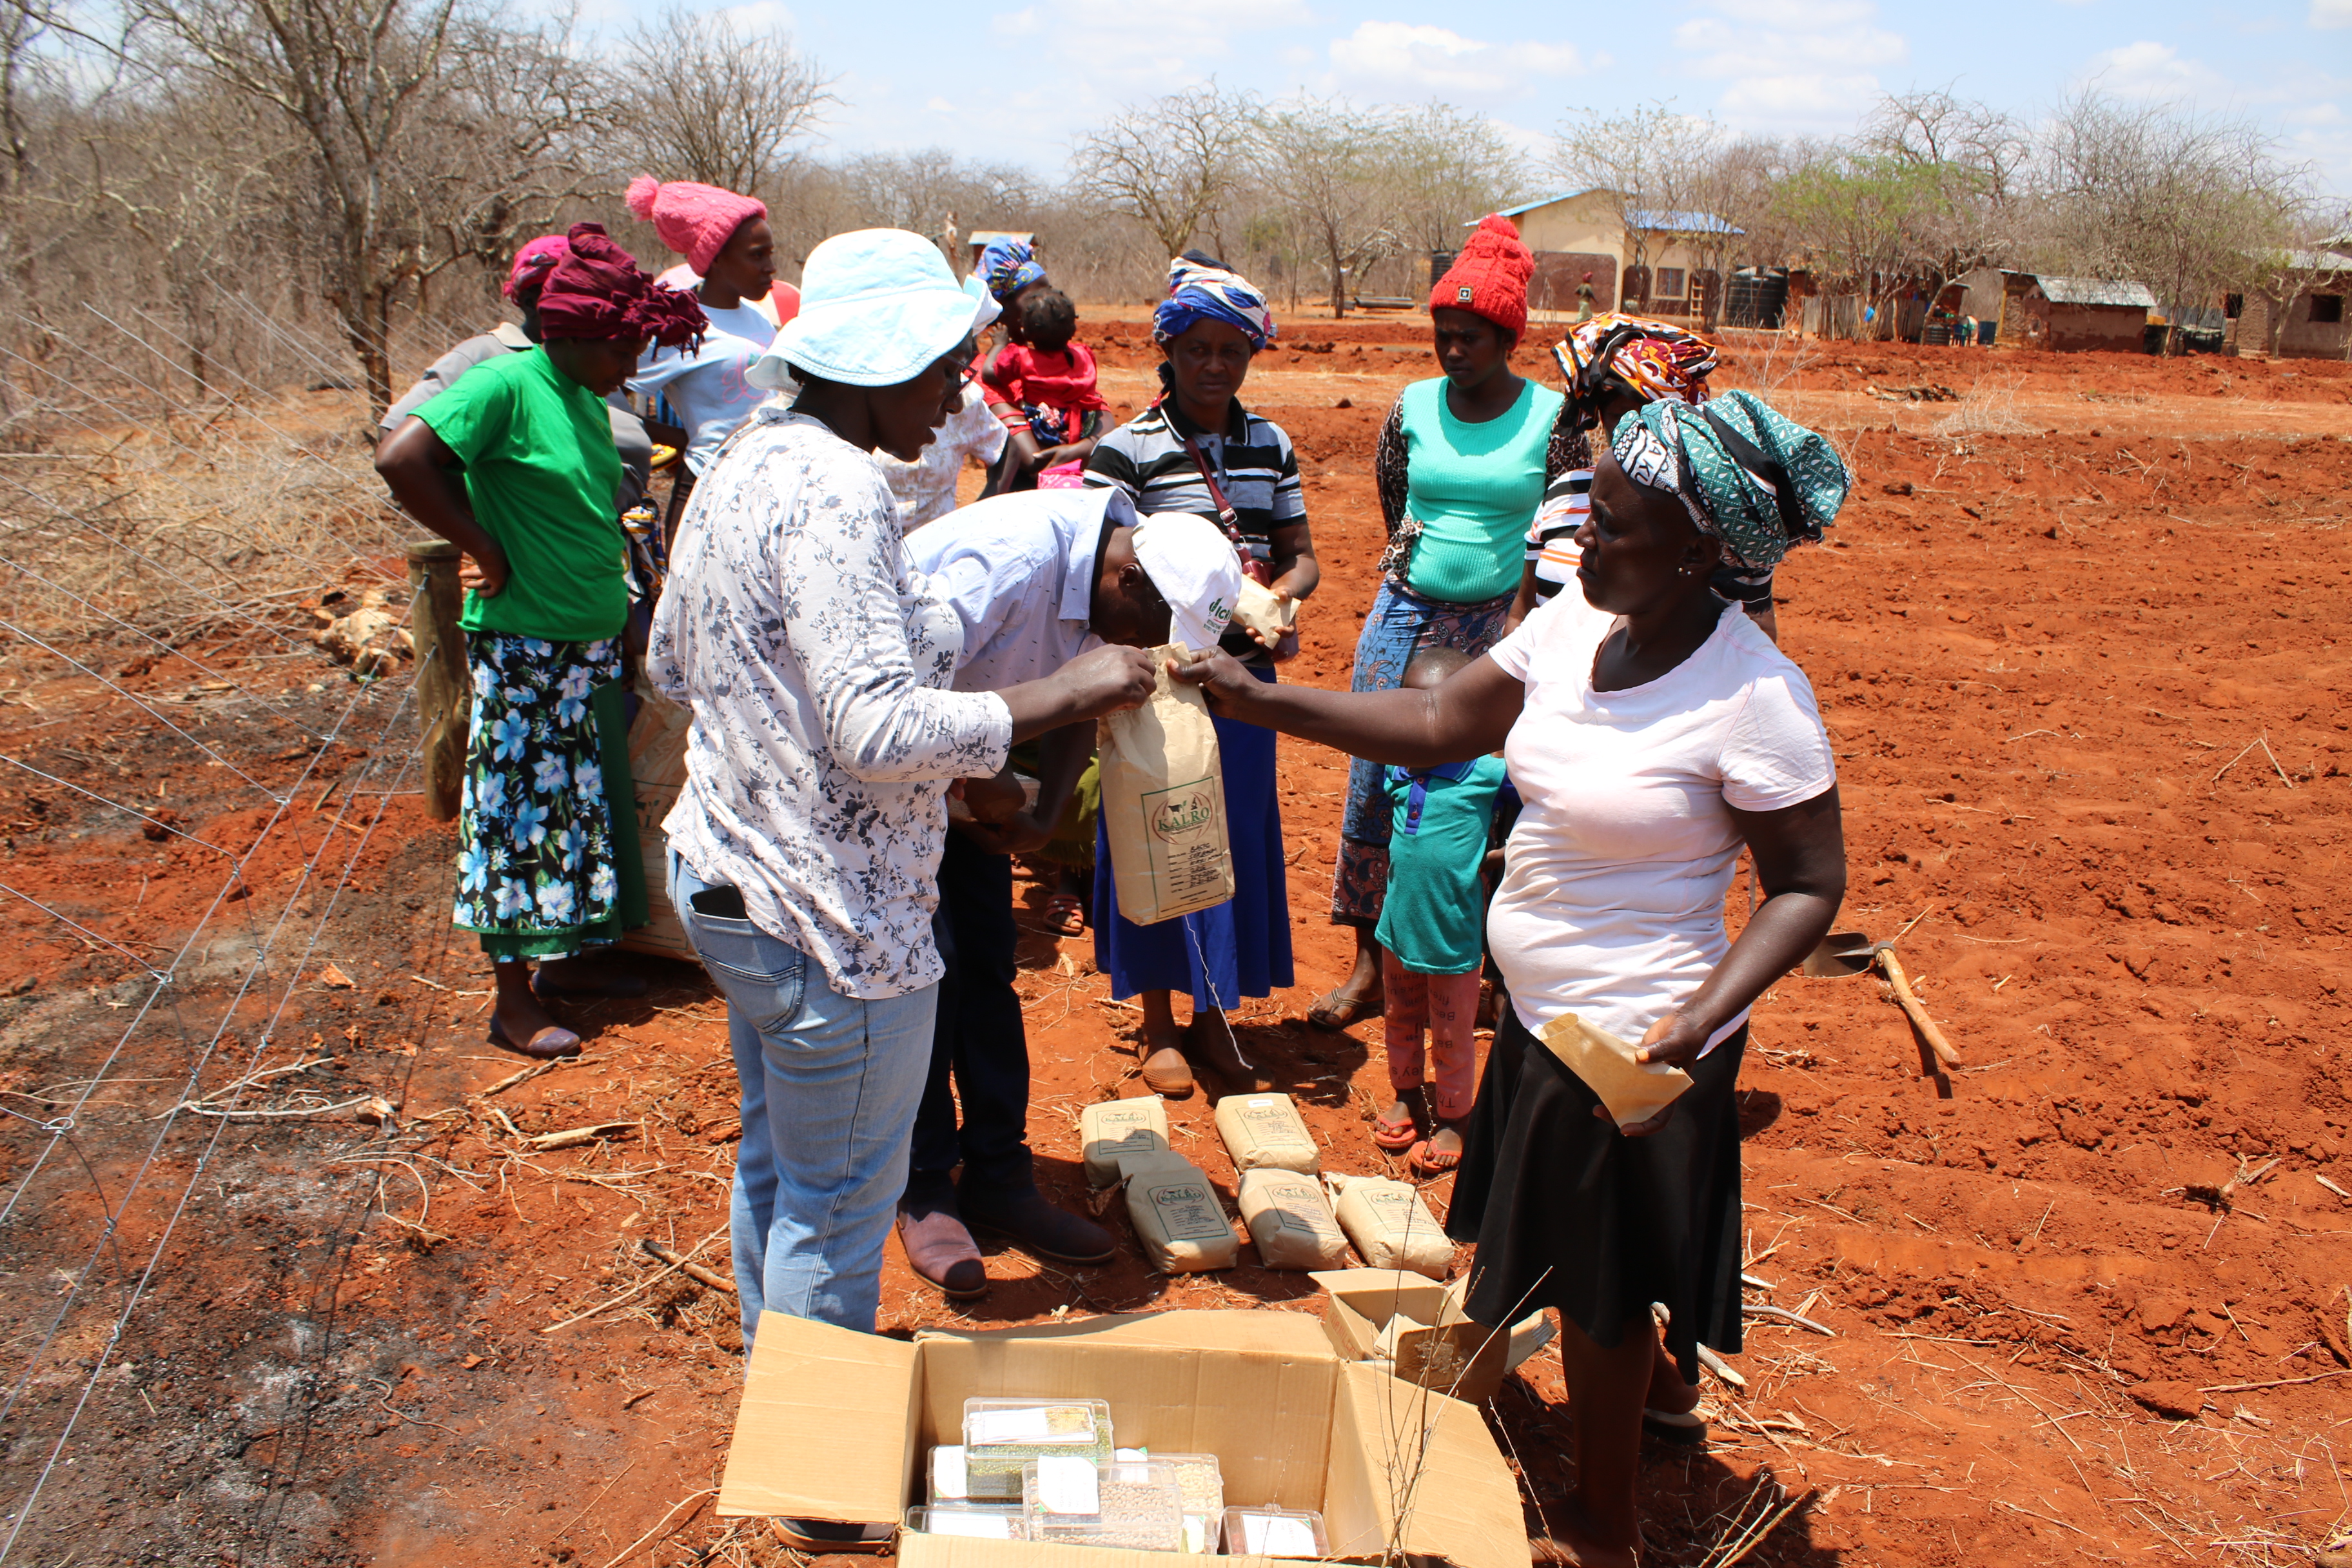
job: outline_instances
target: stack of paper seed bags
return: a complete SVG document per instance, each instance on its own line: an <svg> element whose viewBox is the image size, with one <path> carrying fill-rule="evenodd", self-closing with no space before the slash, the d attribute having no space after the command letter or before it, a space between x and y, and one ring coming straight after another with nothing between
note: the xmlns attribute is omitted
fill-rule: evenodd
<svg viewBox="0 0 2352 1568"><path fill-rule="evenodd" d="M1296 1558L1320 1558L1329 1548L1321 1514L1311 1510L1226 1505L1221 1460L1210 1453L1164 1454L1114 1447L1109 1406L1099 1399L966 1398L961 1445L938 1445L929 1453L928 1501L906 1511L905 1528L923 1534L1150 1551L1242 1553Z"/></svg>

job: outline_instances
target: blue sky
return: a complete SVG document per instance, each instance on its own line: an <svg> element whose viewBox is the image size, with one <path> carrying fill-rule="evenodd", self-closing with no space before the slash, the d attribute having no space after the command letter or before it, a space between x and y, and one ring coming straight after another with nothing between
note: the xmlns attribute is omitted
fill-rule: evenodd
<svg viewBox="0 0 2352 1568"><path fill-rule="evenodd" d="M2352 0L1979 0L1974 5L1875 4L1875 0L1645 0L1612 5L1506 0L1455 9L1342 0L890 0L869 5L751 0L730 8L744 24L786 26L840 80L824 145L835 152L943 145L970 155L1058 171L1076 135L1120 104L1208 79L1277 96L1301 90L1391 101L1444 100L1483 111L1535 142L1574 110L1622 108L1661 98L1739 130L1824 135L1846 132L1878 93L1943 85L2028 115L2092 80L2116 93L2251 115L2321 169L2323 185L2352 195Z"/></svg>

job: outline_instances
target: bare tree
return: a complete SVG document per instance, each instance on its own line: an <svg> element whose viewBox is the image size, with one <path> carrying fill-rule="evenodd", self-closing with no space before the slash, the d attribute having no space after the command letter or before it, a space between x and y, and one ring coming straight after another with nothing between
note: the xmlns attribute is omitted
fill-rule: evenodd
<svg viewBox="0 0 2352 1568"><path fill-rule="evenodd" d="M2052 121L2044 175L2056 207L2056 247L2071 265L2099 277L2135 279L2150 287L2175 324L2169 348L2182 350L2181 313L2209 307L2217 293L2247 285L2257 269L2252 258L2289 229L2299 193L2314 184L2311 170L2279 163L2272 139L2247 121L2190 113L2168 105L2128 105L2087 89L2063 106Z"/></svg>
<svg viewBox="0 0 2352 1568"><path fill-rule="evenodd" d="M798 51L789 35L776 32L742 33L726 11L693 12L673 4L629 33L623 54L628 107L618 124L620 150L659 177L687 179L752 195L766 190L793 165L792 143L814 131L825 105L837 101L819 65Z"/></svg>
<svg viewBox="0 0 2352 1568"><path fill-rule="evenodd" d="M1412 247L1436 252L1457 249L1465 226L1529 194L1529 174L1526 160L1487 118L1438 102L1405 112L1394 124L1384 147L1385 182L1397 231Z"/></svg>
<svg viewBox="0 0 2352 1568"><path fill-rule="evenodd" d="M1711 119L1691 117L1661 101L1613 117L1589 111L1559 131L1552 158L1552 169L1570 184L1604 193L1627 237L1629 268L1648 268L1653 237L1662 237L1669 244L1714 237L1712 226L1686 224L1681 216L1696 209L1722 144L1722 132Z"/></svg>
<svg viewBox="0 0 2352 1568"><path fill-rule="evenodd" d="M2019 237L2021 180L2032 154L2032 142L2021 127L2009 116L1980 103L1958 99L1946 90L1886 97L1873 111L1862 140L1862 148L1923 175L1928 187L1912 205L1909 219L1915 227L1902 248L1908 252L1932 302L1947 282L2013 252Z"/></svg>
<svg viewBox="0 0 2352 1568"><path fill-rule="evenodd" d="M1349 280L1405 247L1397 228L1388 153L1400 121L1392 110L1359 108L1343 100L1300 100L1262 110L1255 118L1255 162L1268 197L1297 237L1302 251L1312 251L1328 271L1333 316L1345 316Z"/></svg>
<svg viewBox="0 0 2352 1568"><path fill-rule="evenodd" d="M1213 247L1223 253L1222 211L1246 174L1256 105L1247 97L1224 94L1212 82L1121 110L1101 128L1080 138L1072 156L1073 194L1140 223L1168 257L1176 256L1204 232Z"/></svg>

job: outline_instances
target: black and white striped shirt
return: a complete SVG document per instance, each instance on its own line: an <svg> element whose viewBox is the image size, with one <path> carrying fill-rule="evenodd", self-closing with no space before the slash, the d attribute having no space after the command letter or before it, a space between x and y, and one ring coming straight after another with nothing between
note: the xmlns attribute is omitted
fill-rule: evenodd
<svg viewBox="0 0 2352 1568"><path fill-rule="evenodd" d="M1224 434L1204 432L1192 426L1167 399L1101 437L1085 467L1086 484L1124 489L1140 513L1183 512L1219 521L1219 510L1200 467L1183 444L1189 435L1236 516L1237 528L1253 560L1271 560L1271 530L1305 517L1300 477L1292 443L1282 427L1234 404L1232 422Z"/></svg>

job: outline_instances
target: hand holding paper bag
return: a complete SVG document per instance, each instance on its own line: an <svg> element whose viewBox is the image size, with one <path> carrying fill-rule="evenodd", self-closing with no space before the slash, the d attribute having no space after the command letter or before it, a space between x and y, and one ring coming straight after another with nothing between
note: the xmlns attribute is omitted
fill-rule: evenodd
<svg viewBox="0 0 2352 1568"><path fill-rule="evenodd" d="M1637 1127L1654 1119L1692 1086L1691 1076L1677 1068L1656 1062L1645 1064L1637 1059L1641 1048L1588 1023L1573 1013L1565 1013L1547 1023L1539 1037L1547 1047L1601 1100L1603 1107L1622 1131Z"/></svg>

